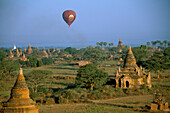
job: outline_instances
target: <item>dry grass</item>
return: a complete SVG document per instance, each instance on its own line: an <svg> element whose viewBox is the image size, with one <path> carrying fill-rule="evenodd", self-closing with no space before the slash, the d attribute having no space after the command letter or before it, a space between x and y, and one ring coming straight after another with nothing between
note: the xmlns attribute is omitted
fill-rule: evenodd
<svg viewBox="0 0 170 113"><path fill-rule="evenodd" d="M122 97L113 99L103 100L99 100L91 101L94 103L80 104L65 104L47 105L41 105L40 108L40 113L57 113L55 112L62 113L139 113L136 109L144 106L151 101L152 101L152 96L150 95L147 95L143 96L136 96Z"/></svg>

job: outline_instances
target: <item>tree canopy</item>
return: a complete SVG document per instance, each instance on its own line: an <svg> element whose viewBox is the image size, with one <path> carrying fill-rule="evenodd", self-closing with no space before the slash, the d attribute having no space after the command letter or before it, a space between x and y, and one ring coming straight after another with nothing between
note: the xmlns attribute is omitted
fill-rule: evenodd
<svg viewBox="0 0 170 113"><path fill-rule="evenodd" d="M87 64L87 65L80 67L80 69L78 71L77 76L75 81L75 85L78 87L82 87L93 90L93 88L98 88L105 84L107 82L108 78L108 73L105 72L97 68L97 66L93 64Z"/></svg>

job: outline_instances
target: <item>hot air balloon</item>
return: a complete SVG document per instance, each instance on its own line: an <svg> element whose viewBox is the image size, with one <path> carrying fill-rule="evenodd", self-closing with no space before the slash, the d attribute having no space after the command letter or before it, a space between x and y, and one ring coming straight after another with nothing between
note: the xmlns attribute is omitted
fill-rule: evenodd
<svg viewBox="0 0 170 113"><path fill-rule="evenodd" d="M72 24L76 17L76 13L74 11L70 10L67 10L63 12L63 18L65 21L69 26L69 28L71 24Z"/></svg>

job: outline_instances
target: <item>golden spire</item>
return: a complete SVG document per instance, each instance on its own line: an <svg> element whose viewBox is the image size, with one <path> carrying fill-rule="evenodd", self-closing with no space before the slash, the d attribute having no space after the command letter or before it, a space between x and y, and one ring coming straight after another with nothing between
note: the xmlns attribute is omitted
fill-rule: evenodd
<svg viewBox="0 0 170 113"><path fill-rule="evenodd" d="M6 102L8 103L4 103L3 108L4 106L3 110L4 112L2 113L26 113L24 112L31 113L38 113L38 108L33 101L29 96L29 90L25 81L25 78L24 77L22 68L20 68L18 76L14 86L11 91L11 95L8 101Z"/></svg>
<svg viewBox="0 0 170 113"><path fill-rule="evenodd" d="M43 50L45 50L45 47L43 45Z"/></svg>
<svg viewBox="0 0 170 113"><path fill-rule="evenodd" d="M31 48L30 43L29 44L28 48Z"/></svg>
<svg viewBox="0 0 170 113"><path fill-rule="evenodd" d="M10 51L11 56L13 54L11 50Z"/></svg>
<svg viewBox="0 0 170 113"><path fill-rule="evenodd" d="M131 49L131 45L130 47L129 45L128 54L133 54Z"/></svg>
<svg viewBox="0 0 170 113"><path fill-rule="evenodd" d="M22 49L20 49L20 53L22 56Z"/></svg>
<svg viewBox="0 0 170 113"><path fill-rule="evenodd" d="M121 42L121 36L119 41Z"/></svg>
<svg viewBox="0 0 170 113"><path fill-rule="evenodd" d="M39 51L38 45L37 47L37 51Z"/></svg>
<svg viewBox="0 0 170 113"><path fill-rule="evenodd" d="M23 54L23 59L25 59L25 54Z"/></svg>
<svg viewBox="0 0 170 113"><path fill-rule="evenodd" d="M17 54L19 54L18 47L16 50Z"/></svg>

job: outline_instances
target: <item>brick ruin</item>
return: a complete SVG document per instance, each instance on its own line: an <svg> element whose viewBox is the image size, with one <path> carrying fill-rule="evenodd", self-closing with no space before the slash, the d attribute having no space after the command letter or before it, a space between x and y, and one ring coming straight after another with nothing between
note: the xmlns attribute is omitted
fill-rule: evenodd
<svg viewBox="0 0 170 113"><path fill-rule="evenodd" d="M45 47L44 46L42 52L43 52L45 57L48 57L48 55L45 49Z"/></svg>
<svg viewBox="0 0 170 113"><path fill-rule="evenodd" d="M9 99L6 103L3 104L3 108L1 110L0 108L0 113L38 113L38 108L39 110L38 106L35 105L35 101L34 103L33 101L29 96L29 90L25 81L25 78L24 77L22 68L20 68L19 74L16 81L14 86L11 91L11 95Z"/></svg>
<svg viewBox="0 0 170 113"><path fill-rule="evenodd" d="M28 61L28 60L25 56L25 55L24 53L22 58L19 59L22 61Z"/></svg>
<svg viewBox="0 0 170 113"><path fill-rule="evenodd" d="M136 60L131 49L131 47L129 47L128 53L126 58L125 61L124 66L121 70L120 66L118 71L117 69L116 76L115 80L114 78L115 82L115 85L118 89L118 87L123 88L128 88L139 87L141 85L146 84L146 85L150 90L151 86L151 79L150 72L146 72L142 67L139 68L136 63ZM145 80L146 78L146 82Z"/></svg>
<svg viewBox="0 0 170 113"><path fill-rule="evenodd" d="M14 56L11 50L10 51L10 55L9 53L8 58L13 58Z"/></svg>
<svg viewBox="0 0 170 113"><path fill-rule="evenodd" d="M31 47L29 43L29 45L27 51L28 54L31 54L33 52Z"/></svg>
<svg viewBox="0 0 170 113"><path fill-rule="evenodd" d="M118 46L116 47L123 47L123 43L122 45L121 37L118 43Z"/></svg>
<svg viewBox="0 0 170 113"><path fill-rule="evenodd" d="M153 97L153 101L150 105L146 105L147 108L151 110L158 110L165 111L169 111L168 105L168 101L167 103L163 95L159 93L154 93Z"/></svg>

